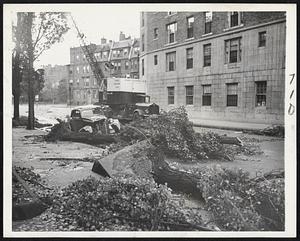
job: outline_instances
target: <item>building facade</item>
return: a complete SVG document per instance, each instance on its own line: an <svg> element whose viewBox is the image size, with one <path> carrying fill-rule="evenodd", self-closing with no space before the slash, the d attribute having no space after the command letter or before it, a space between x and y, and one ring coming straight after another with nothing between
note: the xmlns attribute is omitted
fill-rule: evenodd
<svg viewBox="0 0 300 241"><path fill-rule="evenodd" d="M285 59L286 25L285 12L141 12L141 19L140 79L145 80L147 84L147 92L150 96L152 101L159 104L161 108L167 110L184 104L191 118L239 121L274 124L284 122Z"/></svg>
<svg viewBox="0 0 300 241"><path fill-rule="evenodd" d="M139 39L131 39L131 37L126 38L124 33L120 33L119 41L115 42L111 40L107 42L106 38L102 38L100 45L92 44L89 46L92 50L97 61L105 76L106 77L133 78L139 78ZM69 86L71 94L70 103L76 105L89 104L94 103L99 101L99 84L94 76L90 66L83 53L81 47L70 48L70 75ZM108 64L112 67L108 68Z"/></svg>

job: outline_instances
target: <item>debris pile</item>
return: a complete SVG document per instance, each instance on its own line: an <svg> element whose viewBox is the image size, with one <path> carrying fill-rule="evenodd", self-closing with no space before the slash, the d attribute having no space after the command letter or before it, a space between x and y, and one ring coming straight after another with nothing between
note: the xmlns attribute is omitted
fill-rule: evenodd
<svg viewBox="0 0 300 241"><path fill-rule="evenodd" d="M223 168L219 166L202 169L198 185L206 202L205 205L208 211L212 212L214 218L217 224L222 230L233 231L284 231L284 218L285 214L284 207L284 172L277 172L273 175L269 173L264 175L260 178L251 179L248 173L240 169L236 170Z"/></svg>
<svg viewBox="0 0 300 241"><path fill-rule="evenodd" d="M56 215L57 222L59 230L70 231L139 231L198 230L207 230L201 226L202 222L201 216L197 212L193 212L185 209L180 205L172 200L171 190L164 185L157 185L153 180L145 179L122 177L117 178L106 178L98 180L90 178L75 182L66 188L62 190L55 200L52 210Z"/></svg>
<svg viewBox="0 0 300 241"><path fill-rule="evenodd" d="M151 116L146 119L138 120L133 122L121 129L120 136L122 140L132 143L146 138L150 138L152 144L158 147L167 155L176 157L185 160L221 159L228 160L223 145L222 145L220 136L211 132L202 134L194 132L192 121L191 123L188 119L187 113L184 107L180 107L166 112L164 112L157 116Z"/></svg>

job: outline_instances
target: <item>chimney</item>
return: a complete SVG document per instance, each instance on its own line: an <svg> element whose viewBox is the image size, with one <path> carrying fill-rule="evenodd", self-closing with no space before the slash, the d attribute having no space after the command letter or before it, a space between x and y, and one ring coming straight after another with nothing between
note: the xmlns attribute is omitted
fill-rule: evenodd
<svg viewBox="0 0 300 241"><path fill-rule="evenodd" d="M106 44L106 40L107 41L103 36L101 39L101 44Z"/></svg>
<svg viewBox="0 0 300 241"><path fill-rule="evenodd" d="M125 40L126 38L125 39L125 35L121 30L119 37L119 41Z"/></svg>

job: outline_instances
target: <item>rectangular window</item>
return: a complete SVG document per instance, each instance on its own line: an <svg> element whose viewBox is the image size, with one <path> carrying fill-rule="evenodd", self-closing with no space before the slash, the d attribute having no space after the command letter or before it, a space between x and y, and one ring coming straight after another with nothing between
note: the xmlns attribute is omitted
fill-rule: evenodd
<svg viewBox="0 0 300 241"><path fill-rule="evenodd" d="M212 13L210 10L209 12L205 12L205 34L211 33L212 31L211 32L212 17Z"/></svg>
<svg viewBox="0 0 300 241"><path fill-rule="evenodd" d="M186 86L186 105L193 105L193 99L194 91L194 87L192 86Z"/></svg>
<svg viewBox="0 0 300 241"><path fill-rule="evenodd" d="M189 69L193 68L193 48L190 48L186 49L186 68Z"/></svg>
<svg viewBox="0 0 300 241"><path fill-rule="evenodd" d="M211 44L205 44L207 45L203 45L204 61L204 67L207 66L211 66Z"/></svg>
<svg viewBox="0 0 300 241"><path fill-rule="evenodd" d="M88 64L86 67L86 71L89 72L90 70L90 66Z"/></svg>
<svg viewBox="0 0 300 241"><path fill-rule="evenodd" d="M142 34L142 51L144 51L144 34Z"/></svg>
<svg viewBox="0 0 300 241"><path fill-rule="evenodd" d="M158 56L156 55L154 55L154 65L157 65L158 63Z"/></svg>
<svg viewBox="0 0 300 241"><path fill-rule="evenodd" d="M126 47L123 52L125 57L126 56L128 55L128 49Z"/></svg>
<svg viewBox="0 0 300 241"><path fill-rule="evenodd" d="M211 106L211 97L212 93L211 89L211 85L203 85L203 90L202 101L202 105L205 106Z"/></svg>
<svg viewBox="0 0 300 241"><path fill-rule="evenodd" d="M230 27L238 26L240 23L240 16L239 12L230 12Z"/></svg>
<svg viewBox="0 0 300 241"><path fill-rule="evenodd" d="M266 96L267 86L267 82L265 81L260 81L256 82L256 106L266 106Z"/></svg>
<svg viewBox="0 0 300 241"><path fill-rule="evenodd" d="M94 86L97 86L97 80L98 79L94 78Z"/></svg>
<svg viewBox="0 0 300 241"><path fill-rule="evenodd" d="M83 73L87 72L86 71L86 67L84 65L83 67Z"/></svg>
<svg viewBox="0 0 300 241"><path fill-rule="evenodd" d="M193 29L194 31L193 25L194 27L194 17L188 17L187 20L187 38L192 38L194 37L194 33Z"/></svg>
<svg viewBox="0 0 300 241"><path fill-rule="evenodd" d="M127 70L129 67L129 62L127 60L125 63L125 69Z"/></svg>
<svg viewBox="0 0 300 241"><path fill-rule="evenodd" d="M168 93L168 105L174 104L174 87L167 87Z"/></svg>
<svg viewBox="0 0 300 241"><path fill-rule="evenodd" d="M172 53L167 53L166 56L166 64L167 68L166 71L174 71L176 68L176 52L170 52Z"/></svg>
<svg viewBox="0 0 300 241"><path fill-rule="evenodd" d="M144 76L144 59L142 59L142 76Z"/></svg>
<svg viewBox="0 0 300 241"><path fill-rule="evenodd" d="M107 58L108 54L108 52L106 51L104 52L103 53L103 58Z"/></svg>
<svg viewBox="0 0 300 241"><path fill-rule="evenodd" d="M167 26L168 42L168 43L172 43L176 41L176 35L177 27L177 23L171 23L173 24L168 24Z"/></svg>
<svg viewBox="0 0 300 241"><path fill-rule="evenodd" d="M264 32L259 32L259 42L258 47L262 47L266 46L266 31L262 31Z"/></svg>
<svg viewBox="0 0 300 241"><path fill-rule="evenodd" d="M121 62L117 63L117 69L120 70L121 70Z"/></svg>
<svg viewBox="0 0 300 241"><path fill-rule="evenodd" d="M237 92L238 84L236 83L229 83L231 84L227 84L227 106L237 106L238 104L238 96Z"/></svg>
<svg viewBox="0 0 300 241"><path fill-rule="evenodd" d="M76 67L77 73L81 72L80 71L79 67Z"/></svg>
<svg viewBox="0 0 300 241"><path fill-rule="evenodd" d="M241 60L241 55L242 51L241 47L241 37L237 38L236 38L228 40L225 41L225 63L233 63L240 62Z"/></svg>
<svg viewBox="0 0 300 241"><path fill-rule="evenodd" d="M158 28L154 28L154 39L157 39L158 37Z"/></svg>

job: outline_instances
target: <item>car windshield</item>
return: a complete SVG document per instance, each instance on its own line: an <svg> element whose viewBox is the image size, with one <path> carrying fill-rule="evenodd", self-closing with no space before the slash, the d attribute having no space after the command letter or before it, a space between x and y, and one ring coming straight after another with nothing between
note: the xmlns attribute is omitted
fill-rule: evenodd
<svg viewBox="0 0 300 241"><path fill-rule="evenodd" d="M99 115L103 115L103 111L102 113L101 109L97 108L94 109L82 110L81 113L82 118L88 118Z"/></svg>
<svg viewBox="0 0 300 241"><path fill-rule="evenodd" d="M90 110L85 110L81 111L81 114L82 118L88 118L96 115L94 114L92 109Z"/></svg>

